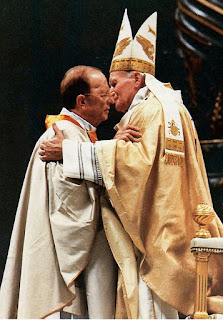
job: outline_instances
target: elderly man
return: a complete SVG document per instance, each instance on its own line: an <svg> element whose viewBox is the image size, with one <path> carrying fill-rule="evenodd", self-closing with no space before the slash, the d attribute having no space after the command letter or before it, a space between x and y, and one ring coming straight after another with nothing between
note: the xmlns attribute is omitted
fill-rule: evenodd
<svg viewBox="0 0 223 320"><path fill-rule="evenodd" d="M103 191L101 187L91 182L75 179L63 178L63 164L59 162L43 163L38 156L39 145L44 140L52 138L54 132L51 126L55 121L66 138L77 142L88 141L96 142L96 127L103 121L107 120L112 100L106 78L98 68L84 66L77 66L67 71L61 83L60 90L64 107L58 116L47 116L46 121L47 131L41 136L36 145L30 160L23 186L18 207L0 294L0 318L43 318L47 317L60 318L70 318L72 313L79 318L114 318L117 280L116 265L106 239L100 216L100 196ZM128 128L127 132L118 134L118 138L128 139L132 130ZM136 128L135 135L139 136ZM139 139L132 137L134 141Z"/></svg>
<svg viewBox="0 0 223 320"><path fill-rule="evenodd" d="M62 140L63 147L64 175L73 178L82 178L100 183L102 177L112 206L106 201L101 205L108 210L101 213L108 241L119 268L119 282L117 298L117 318L178 318L177 310L186 315L193 313L195 277L195 267L194 260L190 252L190 241L195 235L196 226L192 218L192 213L198 204L203 203L212 204L203 160L198 138L191 118L178 93L165 86L154 77L155 67L156 15L149 17L141 27L133 40L126 11L125 13L110 70L110 90L114 97L116 110L125 113L116 129L123 129L127 123L141 128L142 137L139 143L133 143L115 140L96 142L94 147L89 143L78 144L63 138L62 134L55 128L57 137L54 141L42 143L41 159L45 161L62 157ZM216 258L210 262L210 280L208 292L209 296L223 294L222 279L222 262ZM216 215L209 228L213 237L223 236L222 224ZM92 153L98 159L99 167L91 165ZM78 164L82 158L83 168ZM97 172L96 181L93 172Z"/></svg>

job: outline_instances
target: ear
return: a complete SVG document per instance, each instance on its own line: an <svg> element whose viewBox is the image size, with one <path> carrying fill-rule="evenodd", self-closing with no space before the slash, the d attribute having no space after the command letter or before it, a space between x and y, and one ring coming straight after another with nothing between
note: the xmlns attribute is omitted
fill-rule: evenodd
<svg viewBox="0 0 223 320"><path fill-rule="evenodd" d="M137 72L136 72L132 75L134 76L135 88L139 90L140 88L144 86L144 77L141 73Z"/></svg>
<svg viewBox="0 0 223 320"><path fill-rule="evenodd" d="M86 99L85 95L81 94L77 96L76 101L76 106L82 109L86 107Z"/></svg>

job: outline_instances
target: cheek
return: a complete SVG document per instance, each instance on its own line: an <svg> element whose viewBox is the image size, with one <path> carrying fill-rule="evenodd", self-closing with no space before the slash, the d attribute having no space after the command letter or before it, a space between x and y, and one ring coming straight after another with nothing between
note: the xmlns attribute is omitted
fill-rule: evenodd
<svg viewBox="0 0 223 320"><path fill-rule="evenodd" d="M127 91L126 88L122 88L124 89L120 90L118 97L118 100L122 103L126 103L128 97L128 93L125 91Z"/></svg>
<svg viewBox="0 0 223 320"><path fill-rule="evenodd" d="M122 93L124 88L123 84L117 84L115 88L114 89L115 94L119 97L120 96L122 96Z"/></svg>

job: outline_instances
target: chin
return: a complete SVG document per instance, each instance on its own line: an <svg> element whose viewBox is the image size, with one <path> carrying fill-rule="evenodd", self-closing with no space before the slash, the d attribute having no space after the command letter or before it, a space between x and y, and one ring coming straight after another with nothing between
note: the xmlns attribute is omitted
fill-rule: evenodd
<svg viewBox="0 0 223 320"><path fill-rule="evenodd" d="M105 115L101 121L102 122L108 120L108 115L106 115L106 117Z"/></svg>
<svg viewBox="0 0 223 320"><path fill-rule="evenodd" d="M116 111L123 113L124 113L126 112L122 110L124 109L122 105L116 104L115 103L115 107Z"/></svg>

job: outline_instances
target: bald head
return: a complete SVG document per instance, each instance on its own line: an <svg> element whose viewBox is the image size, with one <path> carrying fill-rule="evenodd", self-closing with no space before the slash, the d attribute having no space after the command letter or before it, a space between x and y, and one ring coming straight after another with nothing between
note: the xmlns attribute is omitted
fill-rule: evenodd
<svg viewBox="0 0 223 320"><path fill-rule="evenodd" d="M62 81L61 80L60 88L60 92L62 100L63 106L67 108L67 109L71 109L75 108L77 96L81 94L89 94L90 92L90 78L91 74L100 73L101 75L102 71L100 69L93 67L81 65L82 66L76 66L70 69L66 72Z"/></svg>

